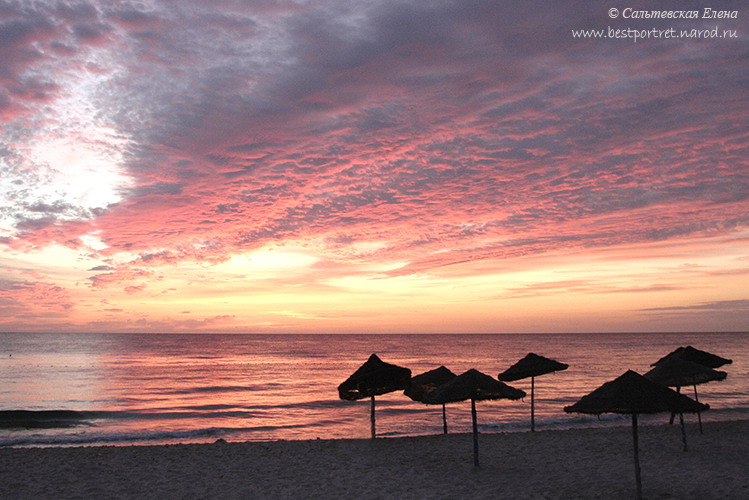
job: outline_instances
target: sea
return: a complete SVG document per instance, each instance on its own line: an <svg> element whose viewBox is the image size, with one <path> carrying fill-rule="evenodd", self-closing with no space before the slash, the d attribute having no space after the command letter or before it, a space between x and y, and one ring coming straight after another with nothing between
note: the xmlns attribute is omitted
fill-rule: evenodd
<svg viewBox="0 0 749 500"><path fill-rule="evenodd" d="M726 380L697 386L699 400L712 407L701 415L703 422L749 418L749 333L438 334L344 335L140 334L0 333L0 447L50 447L104 445L136 445L254 441L370 438L370 400L345 401L338 398L337 387L375 352L385 362L409 368L414 376L443 365L458 374L473 368L494 377L530 352L569 364L569 369L535 378L535 415L537 431L628 424L628 417L620 415L591 416L565 413L562 408L630 369L644 375L653 363L676 348L689 345L733 360L719 369L728 372ZM417 403L398 391L376 397L377 437L417 436L442 433L442 406ZM526 432L530 429L530 396L520 400L478 401L479 433ZM449 403L446 410L449 432L471 432L470 402ZM667 422L668 415L642 416L643 425ZM530 378L509 384L530 394ZM692 398L695 388L681 388ZM688 414L687 422L695 422L696 416Z"/></svg>

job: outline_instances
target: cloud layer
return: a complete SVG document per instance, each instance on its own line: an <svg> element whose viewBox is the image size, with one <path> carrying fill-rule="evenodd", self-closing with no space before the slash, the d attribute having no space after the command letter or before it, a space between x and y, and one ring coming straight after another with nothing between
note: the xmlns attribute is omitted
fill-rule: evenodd
<svg viewBox="0 0 749 500"><path fill-rule="evenodd" d="M80 279L84 286L102 290L115 285L135 296L175 265L210 266L271 247L302 249L315 257L314 285L342 275L369 273L356 266L380 266L382 277L413 276L477 262L495 263L530 256L740 234L749 226L749 121L745 91L749 77L746 16L720 22L741 35L739 40L594 40L573 38L571 30L626 25L607 16L607 10L591 2L499 4L485 1L251 2L29 2L0 1L0 119L3 204L0 208L0 242L16 252L32 252L55 246L69 247L94 260ZM666 21L628 20L638 28L666 27ZM11 289L20 291L18 272L7 271ZM680 21L673 26L705 28L705 21ZM703 297L701 303L722 303L723 297ZM742 10L742 2L728 2L723 8Z"/></svg>

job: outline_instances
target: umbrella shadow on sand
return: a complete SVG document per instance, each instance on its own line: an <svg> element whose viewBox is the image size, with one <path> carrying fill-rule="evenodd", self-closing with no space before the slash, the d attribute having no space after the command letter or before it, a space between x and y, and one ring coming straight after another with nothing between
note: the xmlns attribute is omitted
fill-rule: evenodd
<svg viewBox="0 0 749 500"><path fill-rule="evenodd" d="M339 397L343 400L357 400L371 397L370 417L371 425L371 438L376 439L375 410L375 396L407 388L411 375L412 370L382 361L376 354L372 354L367 361L354 372L351 376L338 386Z"/></svg>
<svg viewBox="0 0 749 500"><path fill-rule="evenodd" d="M709 406L697 402L662 385L652 381L633 371L629 370L615 380L606 383L589 394L583 397L575 404L565 407L564 411L570 413L579 413L599 415L605 413L631 414L632 420L635 476L637 499L642 500L641 472L640 471L637 415L643 413L648 414L666 412L679 413L705 411Z"/></svg>

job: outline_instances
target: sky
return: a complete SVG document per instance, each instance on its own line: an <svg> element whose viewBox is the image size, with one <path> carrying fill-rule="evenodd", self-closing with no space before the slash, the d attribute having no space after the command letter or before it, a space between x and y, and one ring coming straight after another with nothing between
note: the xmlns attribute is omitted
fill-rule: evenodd
<svg viewBox="0 0 749 500"><path fill-rule="evenodd" d="M737 12L727 19L643 19L632 12L702 10L713 2L671 1L540 1L224 0L54 1L0 0L0 331L88 332L445 333L680 331L748 331L749 325L749 8L745 2L722 1L716 8ZM572 30L629 30L627 38L583 38ZM698 38L655 36L671 30L707 30Z"/></svg>

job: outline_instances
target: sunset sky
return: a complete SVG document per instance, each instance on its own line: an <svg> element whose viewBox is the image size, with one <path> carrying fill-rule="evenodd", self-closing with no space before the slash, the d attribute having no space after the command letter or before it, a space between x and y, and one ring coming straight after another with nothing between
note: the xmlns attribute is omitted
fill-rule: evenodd
<svg viewBox="0 0 749 500"><path fill-rule="evenodd" d="M738 11L738 19L698 20L611 19L608 8L700 9L711 2L486 1L230 0L48 1L0 0L0 331L333 333L352 332L564 332L749 330L749 4L722 0L719 8ZM735 29L737 39L580 39L571 30L610 28Z"/></svg>

